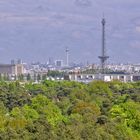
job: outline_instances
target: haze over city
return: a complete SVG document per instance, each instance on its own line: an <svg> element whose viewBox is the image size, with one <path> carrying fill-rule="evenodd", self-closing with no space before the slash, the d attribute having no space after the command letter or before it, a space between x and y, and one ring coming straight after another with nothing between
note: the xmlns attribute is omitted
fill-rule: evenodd
<svg viewBox="0 0 140 140"><path fill-rule="evenodd" d="M110 57L109 62L112 63L117 63L121 62L126 63L128 62L133 63L139 63L140 57L139 53L140 51L140 15L139 17L140 9L140 1L136 0L105 0L107 1L99 0L19 0L0 0L0 5L0 63L8 62L12 59L20 58L27 62L36 61L41 61L45 62L50 57L54 57L54 59L65 59L65 49L67 45L70 50L70 61L81 62L89 61L90 62L100 63L98 57L101 52L101 20L104 14L107 22L106 37L106 43L107 53Z"/></svg>

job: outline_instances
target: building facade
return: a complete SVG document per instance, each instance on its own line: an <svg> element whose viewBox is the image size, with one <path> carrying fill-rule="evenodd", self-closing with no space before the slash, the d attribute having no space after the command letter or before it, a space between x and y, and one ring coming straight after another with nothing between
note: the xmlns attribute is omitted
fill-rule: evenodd
<svg viewBox="0 0 140 140"><path fill-rule="evenodd" d="M24 74L24 68L23 64L0 64L0 74L14 75L18 76L19 75Z"/></svg>

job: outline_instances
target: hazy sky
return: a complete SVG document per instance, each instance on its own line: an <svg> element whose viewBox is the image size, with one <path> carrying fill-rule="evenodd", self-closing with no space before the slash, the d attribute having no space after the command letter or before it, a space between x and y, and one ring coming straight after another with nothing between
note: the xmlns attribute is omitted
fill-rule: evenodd
<svg viewBox="0 0 140 140"><path fill-rule="evenodd" d="M106 37L106 41L107 53L110 57L109 62L129 62L140 63L140 0L0 0L0 63L10 62L9 61L14 58L21 58L27 62L36 61L40 61L44 62L48 60L48 58L53 56L55 60L56 59L65 59L65 49L67 45L70 50L70 57L71 61L80 62L87 62L85 61L94 62L99 62L98 57L101 51L101 21L103 12L105 16L107 21Z"/></svg>

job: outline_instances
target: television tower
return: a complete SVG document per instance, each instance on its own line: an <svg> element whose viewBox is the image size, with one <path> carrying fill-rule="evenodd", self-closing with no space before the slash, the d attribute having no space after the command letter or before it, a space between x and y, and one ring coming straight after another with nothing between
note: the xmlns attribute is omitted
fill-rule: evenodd
<svg viewBox="0 0 140 140"><path fill-rule="evenodd" d="M102 24L102 52L101 56L99 56L100 61L101 59L101 66L102 72L104 75L105 71L105 64L106 60L110 57L106 55L105 41L105 26L106 22L104 17L101 22Z"/></svg>
<svg viewBox="0 0 140 140"><path fill-rule="evenodd" d="M67 46L66 48L66 65L68 68L69 64L69 50Z"/></svg>

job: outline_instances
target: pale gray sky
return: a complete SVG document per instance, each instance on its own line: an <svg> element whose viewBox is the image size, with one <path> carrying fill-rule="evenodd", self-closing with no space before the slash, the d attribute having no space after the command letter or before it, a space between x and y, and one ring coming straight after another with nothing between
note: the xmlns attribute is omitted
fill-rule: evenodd
<svg viewBox="0 0 140 140"><path fill-rule="evenodd" d="M88 61L93 62L99 62L98 55L100 55L101 43L101 19L104 12L107 21L106 38L106 42L107 52L110 57L109 62L131 62L136 63L140 62L140 0L0 0L0 63L4 63L9 61L14 58L21 58L25 61L29 62L34 61L40 61L45 62L49 57L54 56L54 59L65 59L65 53L64 49L68 46L70 50L70 55L71 61L82 62Z"/></svg>

